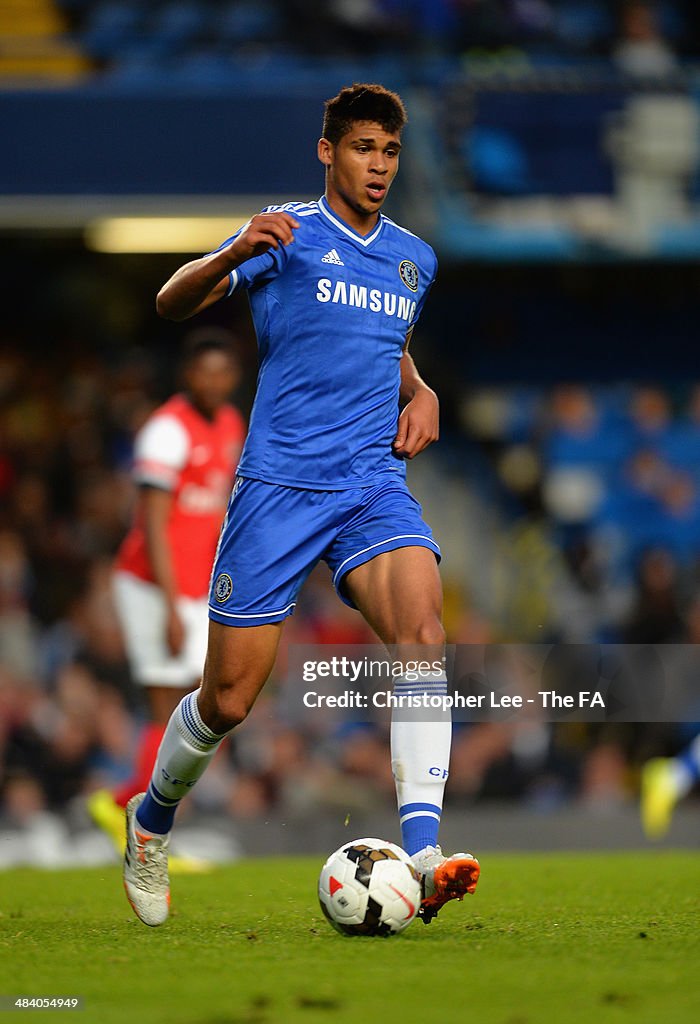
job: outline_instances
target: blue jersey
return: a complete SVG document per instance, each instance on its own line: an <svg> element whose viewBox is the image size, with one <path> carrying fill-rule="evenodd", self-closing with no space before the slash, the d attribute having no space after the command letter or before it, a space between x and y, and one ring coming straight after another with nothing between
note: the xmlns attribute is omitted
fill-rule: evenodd
<svg viewBox="0 0 700 1024"><path fill-rule="evenodd" d="M401 358L408 332L416 322L436 273L437 261L431 246L381 214L374 230L364 238L340 218L323 197L317 202L268 207L264 212L288 211L299 223L294 242L248 260L231 273L229 293L247 288L259 346L260 364L256 395L248 435L238 469L239 475L277 484L317 490L338 490L371 484L387 474L405 474L405 463L391 452L397 428Z"/></svg>

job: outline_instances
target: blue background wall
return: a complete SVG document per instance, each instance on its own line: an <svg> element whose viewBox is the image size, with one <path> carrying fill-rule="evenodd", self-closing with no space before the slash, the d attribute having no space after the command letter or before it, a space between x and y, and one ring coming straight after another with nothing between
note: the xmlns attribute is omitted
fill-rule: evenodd
<svg viewBox="0 0 700 1024"><path fill-rule="evenodd" d="M321 192L322 177L312 142L320 135L322 108L318 93L312 98L276 96L274 124L270 117L270 98L261 96L207 95L120 92L95 90L3 94L0 98L0 137L3 141L3 155L0 161L0 194L196 194L258 194L271 191L288 195Z"/></svg>

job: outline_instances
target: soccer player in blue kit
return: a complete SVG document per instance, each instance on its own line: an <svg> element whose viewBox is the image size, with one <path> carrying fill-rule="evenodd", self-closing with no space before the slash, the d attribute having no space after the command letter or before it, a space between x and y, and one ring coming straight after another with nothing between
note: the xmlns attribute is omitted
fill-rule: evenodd
<svg viewBox="0 0 700 1024"><path fill-rule="evenodd" d="M327 102L317 156L325 168L325 194L316 202L267 207L211 254L183 265L158 293L158 312L169 319L184 320L237 290L247 289L259 345L260 369L250 428L224 522L212 575L208 650L201 688L183 699L167 726L147 793L133 797L128 806L124 883L131 906L143 923L157 927L168 917L167 843L178 803L201 776L225 736L245 719L272 670L285 617L291 614L301 585L319 559L328 563L339 598L359 610L384 643L405 650L443 650L442 591L438 569L439 549L405 483L405 464L439 437L437 395L422 381L407 347L436 272L436 257L429 245L379 212L397 171L406 114L401 98L378 84L355 84ZM427 924L447 901L475 891L480 865L470 853L446 857L436 843L452 737L449 713L427 722L425 712L416 716L394 715L391 732L391 750L403 844L423 878L422 918ZM446 677L395 680L395 693L446 693Z"/></svg>

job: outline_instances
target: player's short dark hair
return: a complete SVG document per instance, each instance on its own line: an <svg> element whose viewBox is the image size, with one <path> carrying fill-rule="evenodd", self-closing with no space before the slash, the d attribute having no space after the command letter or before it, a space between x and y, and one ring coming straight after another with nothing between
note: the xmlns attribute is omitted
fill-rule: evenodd
<svg viewBox="0 0 700 1024"><path fill-rule="evenodd" d="M353 123L360 121L370 121L379 124L386 132L400 134L407 121L407 115L403 102L398 94L378 84L356 83L351 86L344 88L334 97L326 101L323 123L323 137L333 144L337 144L344 135L351 130Z"/></svg>
<svg viewBox="0 0 700 1024"><path fill-rule="evenodd" d="M238 352L234 336L226 329L215 326L203 326L189 332L185 337L182 344L182 361L184 365L189 365L200 356L211 351L219 351L229 356L233 362L238 362Z"/></svg>

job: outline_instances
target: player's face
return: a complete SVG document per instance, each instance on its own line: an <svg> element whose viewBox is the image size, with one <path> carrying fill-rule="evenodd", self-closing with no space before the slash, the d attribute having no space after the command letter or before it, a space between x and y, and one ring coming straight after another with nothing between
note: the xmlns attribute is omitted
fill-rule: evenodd
<svg viewBox="0 0 700 1024"><path fill-rule="evenodd" d="M185 373L185 382L193 403L200 411L207 415L212 415L227 401L238 382L238 370L232 358L226 352L210 350L198 355L190 364Z"/></svg>
<svg viewBox="0 0 700 1024"><path fill-rule="evenodd" d="M318 158L327 166L327 180L326 193L330 205L353 226L363 231L372 227L398 170L401 144L396 134L386 132L377 122L357 121L335 146L323 138L319 141Z"/></svg>

